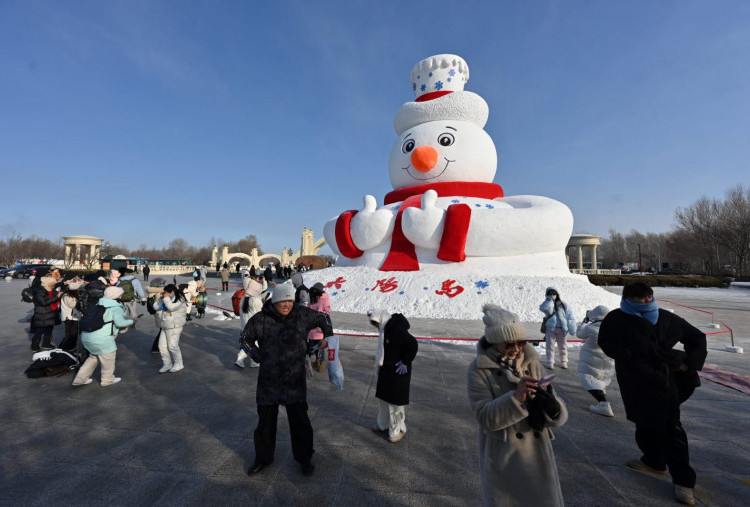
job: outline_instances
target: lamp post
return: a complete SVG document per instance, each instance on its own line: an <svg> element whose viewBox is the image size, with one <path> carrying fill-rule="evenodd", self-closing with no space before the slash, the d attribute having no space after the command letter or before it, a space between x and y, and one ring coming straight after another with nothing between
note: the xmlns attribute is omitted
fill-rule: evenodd
<svg viewBox="0 0 750 507"><path fill-rule="evenodd" d="M641 244L639 243L635 243L632 245L636 245L638 248L638 271L641 272L642 270L642 265L641 248Z"/></svg>

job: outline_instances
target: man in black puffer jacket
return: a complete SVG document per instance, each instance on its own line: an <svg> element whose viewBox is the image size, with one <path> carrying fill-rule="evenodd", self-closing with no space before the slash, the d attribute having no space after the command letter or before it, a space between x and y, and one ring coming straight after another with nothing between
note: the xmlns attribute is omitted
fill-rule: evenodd
<svg viewBox="0 0 750 507"><path fill-rule="evenodd" d="M256 399L259 418L258 425L254 431L255 461L248 471L248 476L259 472L273 461L276 441L276 429L279 404L286 406L294 459L300 463L304 474L309 476L314 470L311 460L313 452L313 430L307 413L305 357L311 353L312 344L308 340L308 331L319 327L326 338L334 334L329 316L294 303L295 290L290 284L282 284L275 287L271 301L267 301L260 312L253 315L241 333L240 344L252 359L260 364L256 392ZM316 341L316 348L327 348L327 340Z"/></svg>
<svg viewBox="0 0 750 507"><path fill-rule="evenodd" d="M598 343L604 352L615 360L616 374L627 417L636 424L635 436L636 442L643 455L628 461L627 466L636 470L665 475L669 469L675 489L675 497L679 502L694 505L693 490L697 476L689 464L688 439L680 421L680 404L687 400L700 382L697 372L702 369L707 353L706 335L677 315L659 308L653 297L653 290L644 282L633 282L624 286L620 309L610 312L604 319L600 327ZM674 348L678 342L683 344L684 351Z"/></svg>
<svg viewBox="0 0 750 507"><path fill-rule="evenodd" d="M51 342L54 326L61 323L60 314L60 305L61 293L55 293L56 279L50 276L45 276L41 278L38 286L32 286L34 309L33 315L30 324L30 328L33 333L31 350L37 352L43 348L49 350L57 347Z"/></svg>

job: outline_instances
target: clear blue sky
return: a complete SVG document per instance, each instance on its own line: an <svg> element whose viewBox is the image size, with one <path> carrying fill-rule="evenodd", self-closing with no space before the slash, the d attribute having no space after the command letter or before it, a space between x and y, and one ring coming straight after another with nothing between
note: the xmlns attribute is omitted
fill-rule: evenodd
<svg viewBox="0 0 750 507"><path fill-rule="evenodd" d="M301 228L310 227L321 238L325 221L346 209L359 208L363 194L372 193L379 201L391 189L386 165L394 138L393 115L402 103L413 99L408 75L415 62L434 54L455 53L467 60L471 74L467 88L483 96L491 108L487 129L499 151L497 178L507 195L530 194L549 196L568 204L575 216L574 231L606 235L611 227L619 231L664 232L672 228L674 211L704 196L721 198L728 187L747 182L750 174L750 4L746 1L517 1L316 1L282 2L158 0L65 1L7 0L0 2L0 171L3 175L0 238L14 233L50 238L80 234L96 235L118 245L162 247L178 236L199 247L214 237L233 241L253 233L267 253L299 247Z"/></svg>

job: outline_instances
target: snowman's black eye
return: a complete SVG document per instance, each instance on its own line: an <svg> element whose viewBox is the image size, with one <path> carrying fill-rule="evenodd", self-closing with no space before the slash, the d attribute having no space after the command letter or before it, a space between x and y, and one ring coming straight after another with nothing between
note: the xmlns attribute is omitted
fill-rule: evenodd
<svg viewBox="0 0 750 507"><path fill-rule="evenodd" d="M410 139L406 141L405 141L402 146L402 152L406 154L410 152L415 148L415 144L414 140Z"/></svg>
<svg viewBox="0 0 750 507"><path fill-rule="evenodd" d="M455 139L453 135L449 133L442 133L438 138L438 143L442 146L448 146L452 145L455 141Z"/></svg>

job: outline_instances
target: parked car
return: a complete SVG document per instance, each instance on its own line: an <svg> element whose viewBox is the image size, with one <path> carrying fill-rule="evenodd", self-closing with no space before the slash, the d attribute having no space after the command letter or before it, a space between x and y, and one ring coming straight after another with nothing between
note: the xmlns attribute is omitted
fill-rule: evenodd
<svg viewBox="0 0 750 507"><path fill-rule="evenodd" d="M52 264L25 264L27 265L22 265L11 267L5 270L0 271L0 277L10 276L17 279L28 278L33 275L34 275L41 269L49 270Z"/></svg>

